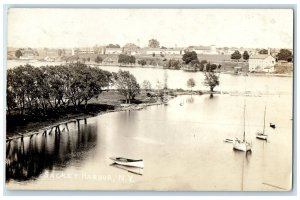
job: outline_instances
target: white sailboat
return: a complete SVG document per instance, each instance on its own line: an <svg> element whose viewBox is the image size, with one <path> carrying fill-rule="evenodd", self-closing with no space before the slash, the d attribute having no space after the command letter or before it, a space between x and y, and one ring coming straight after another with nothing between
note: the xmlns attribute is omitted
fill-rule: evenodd
<svg viewBox="0 0 300 200"><path fill-rule="evenodd" d="M235 138L235 140L233 142L233 149L236 150L247 152L247 151L251 151L252 145L252 144L246 141L245 138L245 112L246 106L244 103L244 128L243 139Z"/></svg>
<svg viewBox="0 0 300 200"><path fill-rule="evenodd" d="M268 135L266 134L265 133L265 121L266 111L266 107L265 105L264 118L264 122L263 131L258 130L256 133L256 138L264 140L267 140Z"/></svg>

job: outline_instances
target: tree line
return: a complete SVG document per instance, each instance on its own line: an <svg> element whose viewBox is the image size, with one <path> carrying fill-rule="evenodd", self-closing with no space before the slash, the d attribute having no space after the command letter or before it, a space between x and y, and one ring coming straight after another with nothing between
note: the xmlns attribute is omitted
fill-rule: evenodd
<svg viewBox="0 0 300 200"><path fill-rule="evenodd" d="M7 70L7 112L9 115L13 113L15 114L24 115L38 114L46 117L49 111L55 111L72 105L75 109L81 105L87 105L88 101L95 96L99 95L105 87L108 87L112 82L112 73L96 68L90 67L80 63L66 65L34 67L30 65L21 66Z"/></svg>

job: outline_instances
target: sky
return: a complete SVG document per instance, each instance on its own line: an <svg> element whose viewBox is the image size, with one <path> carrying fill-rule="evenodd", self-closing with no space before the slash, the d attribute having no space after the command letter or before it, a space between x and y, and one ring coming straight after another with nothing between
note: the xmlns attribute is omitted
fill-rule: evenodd
<svg viewBox="0 0 300 200"><path fill-rule="evenodd" d="M172 47L186 47L192 45L215 45L219 47L269 48L293 48L293 11L290 9L79 9L37 8L10 8L8 12L7 35L7 47L27 47L36 48L40 47L57 48L91 47L95 45L106 45L110 43L117 44L122 46L128 43L134 43L142 47L147 46L149 40L154 38L159 41L161 46Z"/></svg>

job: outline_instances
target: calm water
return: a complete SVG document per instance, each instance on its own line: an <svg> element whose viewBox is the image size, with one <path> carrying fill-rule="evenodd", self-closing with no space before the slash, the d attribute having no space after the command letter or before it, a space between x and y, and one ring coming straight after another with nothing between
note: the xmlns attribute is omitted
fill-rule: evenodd
<svg viewBox="0 0 300 200"><path fill-rule="evenodd" d="M168 105L152 106L140 111L126 111L110 113L87 119L87 124L68 123L69 132L64 130L61 135L50 134L46 137L41 134L33 137L14 141L7 145L6 181L8 188L17 189L60 189L137 190L223 190L262 190L266 191L273 190L279 191L291 189L292 145L292 78L274 77L262 77L248 76L245 83L245 77L241 76L221 75L221 82L223 89L232 85L232 90L243 91L246 83L247 90L256 91L266 95L259 97L248 97L225 95L216 95L210 100L209 95L195 96L180 96L170 101ZM237 152L232 149L232 144L223 142L225 138L241 137L243 132L243 113L244 99L246 103L246 138L253 143L252 154ZM134 174L110 165L112 156L119 156L144 159L145 169L134 171L142 175ZM204 75L200 73L187 73L179 71L168 71L169 80L177 80L169 83L185 85L187 77L194 76L195 80ZM266 123L273 122L278 126L275 130L266 125L266 131L269 136L268 142L255 139L255 131L263 128L264 106L267 104ZM132 73L136 75L140 74L154 83L158 77L163 79L163 70L141 69L130 69ZM110 67L111 71L119 69L116 67Z"/></svg>
<svg viewBox="0 0 300 200"><path fill-rule="evenodd" d="M288 96L264 97L246 97L246 137L253 143L253 150L251 154L233 151L232 144L222 142L226 138L242 137L243 127L243 106L244 98L227 95L220 95L210 99L206 96L182 96L170 101L169 105L152 106L140 111L127 111L111 113L88 119L86 125L81 123L78 130L77 124L69 124L69 132L64 132L60 135L36 136L31 139L26 138L23 143L19 140L11 143L8 147L7 158L12 161L7 167L7 185L11 188L59 189L127 189L156 190L281 190L266 184L289 189L291 181L292 141L292 123L291 119L292 111L289 105L292 99ZM144 158L145 168L141 171L142 177L111 166L109 156L121 156L133 158ZM273 130L267 126L266 130L269 135L269 141L267 142L255 139L255 131L262 128L264 105L268 102L266 121L275 123L279 127ZM183 107L179 105L183 102Z"/></svg>

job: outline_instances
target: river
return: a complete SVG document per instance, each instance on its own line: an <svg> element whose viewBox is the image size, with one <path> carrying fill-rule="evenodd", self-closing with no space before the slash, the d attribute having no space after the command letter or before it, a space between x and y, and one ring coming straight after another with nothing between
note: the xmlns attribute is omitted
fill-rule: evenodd
<svg viewBox="0 0 300 200"><path fill-rule="evenodd" d="M237 91L241 92L245 90L261 94L257 96L235 96L228 94L218 94L211 98L207 95L180 96L171 100L168 105L158 105L148 107L142 110L114 112L89 118L86 124L69 123L68 127L69 131L64 131L59 135L51 134L46 137L41 134L36 135L31 138L20 139L7 143L6 185L10 189L36 189L45 190L49 189L60 190L70 189L91 190L131 190L198 191L281 191L291 189L292 165L292 77L238 76L226 74L220 74L221 86L215 90L226 91ZM198 88L202 88L201 79L203 79L203 73L190 73L179 71L167 70L168 76L168 86L172 88L185 88L186 80L191 77L195 79ZM119 156L144 159L144 169L136 169L135 174L111 165L111 156ZM253 145L251 154L233 151L232 144L222 141L226 138L243 137L243 115L244 101L246 106L245 125L246 137ZM153 85L157 80L164 81L164 69L150 69L128 68L137 78L138 82L148 79ZM269 137L267 142L255 138L255 131L263 128L264 109L267 105L266 119L267 125L265 130ZM110 71L117 71L120 67L102 67ZM268 126L270 122L275 123L277 127L273 129Z"/></svg>

